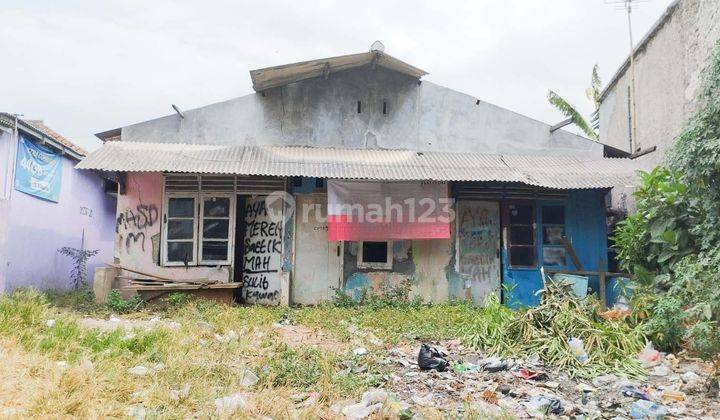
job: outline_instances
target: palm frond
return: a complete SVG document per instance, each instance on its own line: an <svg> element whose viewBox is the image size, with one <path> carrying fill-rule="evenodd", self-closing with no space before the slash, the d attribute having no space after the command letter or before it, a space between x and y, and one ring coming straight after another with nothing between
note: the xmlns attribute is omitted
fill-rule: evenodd
<svg viewBox="0 0 720 420"><path fill-rule="evenodd" d="M548 90L548 101L565 116L572 118L574 124L580 128L588 137L594 140L598 139L597 133L593 130L591 126L572 104L571 104L559 95L551 90Z"/></svg>

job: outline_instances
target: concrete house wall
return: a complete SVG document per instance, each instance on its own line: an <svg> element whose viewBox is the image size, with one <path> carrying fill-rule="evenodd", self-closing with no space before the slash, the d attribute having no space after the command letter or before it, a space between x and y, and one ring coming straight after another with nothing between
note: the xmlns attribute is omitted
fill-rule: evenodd
<svg viewBox="0 0 720 420"><path fill-rule="evenodd" d="M187 111L182 119L175 114L122 128L121 141L135 141L204 144L291 145L363 148L406 149L428 151L522 154L567 154L588 153L594 156L602 156L602 145L562 130L550 134L549 125L482 101L468 95L425 81L420 82L405 75L381 68L360 68L330 75L329 79L315 78ZM382 113L384 101L387 114ZM358 100L361 108L358 114Z"/></svg>
<svg viewBox="0 0 720 420"><path fill-rule="evenodd" d="M12 189L12 171L15 165L16 140L11 131L0 131L0 291L6 292L17 288L30 287L41 289L68 289L72 287L70 276L72 265L69 258L58 253L58 249L65 246L80 248L83 235L85 249L97 249L101 252L88 262L88 278L91 279L94 268L112 262L112 243L116 204L115 199L104 192L102 179L94 172L74 170L76 160L63 156L62 183L59 203L51 202Z"/></svg>
<svg viewBox="0 0 720 420"><path fill-rule="evenodd" d="M655 26L638 45L635 56L636 133L636 147L645 148L656 146L658 150L637 159L647 170L662 163L666 151L670 148L688 120L697 110L700 105L698 97L701 86L701 75L707 67L710 56L720 37L720 2L704 0L678 0L671 5ZM603 92L600 110L600 136L603 142L618 149L630 151L629 138L630 129L629 122L628 89L630 81L630 72L626 62ZM630 191L620 187L613 197L614 205L619 205L624 192L627 198Z"/></svg>

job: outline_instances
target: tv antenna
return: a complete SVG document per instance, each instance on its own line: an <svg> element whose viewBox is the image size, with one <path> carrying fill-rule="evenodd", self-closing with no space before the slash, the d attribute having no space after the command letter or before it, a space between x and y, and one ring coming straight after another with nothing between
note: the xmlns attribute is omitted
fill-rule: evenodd
<svg viewBox="0 0 720 420"><path fill-rule="evenodd" d="M634 45L632 29L632 12L634 8L636 9L639 3L643 3L650 0L605 0L606 4L610 4L614 6L616 10L623 10L627 12L629 42L630 82L628 88L629 93L628 95L630 116L629 133L629 141L631 154L640 147L637 140L636 109L635 71Z"/></svg>

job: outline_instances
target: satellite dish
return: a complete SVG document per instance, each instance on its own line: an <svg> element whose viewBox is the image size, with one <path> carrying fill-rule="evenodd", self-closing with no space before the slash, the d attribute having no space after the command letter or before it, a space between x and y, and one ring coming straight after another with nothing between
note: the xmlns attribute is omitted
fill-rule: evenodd
<svg viewBox="0 0 720 420"><path fill-rule="evenodd" d="M384 52L385 48L384 44L378 40L371 45L370 50L372 52Z"/></svg>

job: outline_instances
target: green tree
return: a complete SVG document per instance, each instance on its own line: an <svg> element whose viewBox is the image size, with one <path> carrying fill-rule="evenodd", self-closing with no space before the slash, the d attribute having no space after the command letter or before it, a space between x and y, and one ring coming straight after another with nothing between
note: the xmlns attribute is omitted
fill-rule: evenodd
<svg viewBox="0 0 720 420"><path fill-rule="evenodd" d="M594 110L589 117L589 121L578 111L576 107L552 90L548 90L548 101L564 115L571 118L574 124L578 126L590 139L598 141L600 95L601 80L598 73L598 64L593 67L591 79L591 85L586 90L586 97L593 102Z"/></svg>

